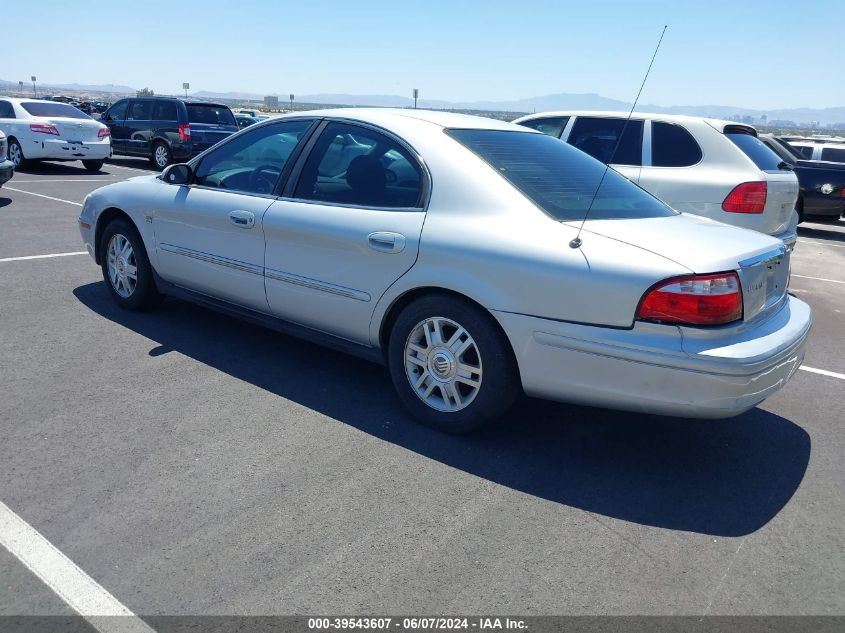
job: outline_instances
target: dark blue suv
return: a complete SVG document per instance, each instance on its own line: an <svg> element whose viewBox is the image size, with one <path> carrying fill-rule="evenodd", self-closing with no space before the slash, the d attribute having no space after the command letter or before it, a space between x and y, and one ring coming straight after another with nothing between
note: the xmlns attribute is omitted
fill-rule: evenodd
<svg viewBox="0 0 845 633"><path fill-rule="evenodd" d="M239 129L233 114L227 105L192 99L153 96L121 99L113 104L101 117L101 122L110 128L113 154L148 157L160 170L174 162L186 161L235 132Z"/></svg>

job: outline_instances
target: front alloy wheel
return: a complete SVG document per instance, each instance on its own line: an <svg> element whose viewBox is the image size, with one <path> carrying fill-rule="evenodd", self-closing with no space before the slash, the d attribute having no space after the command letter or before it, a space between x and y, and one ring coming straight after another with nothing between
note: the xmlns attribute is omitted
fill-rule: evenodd
<svg viewBox="0 0 845 633"><path fill-rule="evenodd" d="M107 260L109 279L114 290L121 298L128 299L133 294L136 288L138 279L137 274L137 264L134 251L130 242L124 235L117 233L111 237L108 245Z"/></svg>

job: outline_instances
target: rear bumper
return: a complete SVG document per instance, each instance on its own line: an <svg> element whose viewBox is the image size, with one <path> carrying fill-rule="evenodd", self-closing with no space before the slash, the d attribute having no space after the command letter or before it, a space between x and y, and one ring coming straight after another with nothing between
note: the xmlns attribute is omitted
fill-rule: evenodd
<svg viewBox="0 0 845 633"><path fill-rule="evenodd" d="M24 146L24 154L27 159L70 160L101 160L111 157L111 141L107 138L102 140L77 143L71 143L66 140L51 138L32 140Z"/></svg>
<svg viewBox="0 0 845 633"><path fill-rule="evenodd" d="M558 322L529 316L497 312L496 316L508 335L516 355L525 392L531 396L595 406L680 417L723 418L735 416L753 407L784 386L803 361L806 341L812 322L810 306L790 296L781 309L761 323L742 328L706 330L699 339L693 329L642 323L638 323L630 331Z"/></svg>
<svg viewBox="0 0 845 633"><path fill-rule="evenodd" d="M7 182L13 177L14 173L14 164L9 160L0 160L0 187Z"/></svg>
<svg viewBox="0 0 845 633"><path fill-rule="evenodd" d="M845 198L840 197L834 198L828 196L823 198L819 197L813 198L805 197L804 202L804 214L805 218L809 218L814 217L818 218L835 219L841 217L845 211Z"/></svg>

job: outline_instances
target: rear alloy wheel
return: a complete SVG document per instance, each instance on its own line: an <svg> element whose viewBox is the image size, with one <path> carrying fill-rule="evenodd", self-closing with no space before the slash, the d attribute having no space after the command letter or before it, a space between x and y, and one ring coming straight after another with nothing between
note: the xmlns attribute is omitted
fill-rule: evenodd
<svg viewBox="0 0 845 633"><path fill-rule="evenodd" d="M8 147L7 151L9 160L13 163L15 169L25 166L26 162L22 149L17 139L11 138L8 142Z"/></svg>
<svg viewBox="0 0 845 633"><path fill-rule="evenodd" d="M162 170L172 163L172 154L169 147L165 143L157 142L153 147L151 159L154 165L158 168Z"/></svg>
<svg viewBox="0 0 845 633"><path fill-rule="evenodd" d="M391 376L400 399L413 415L426 425L450 433L465 433L476 429L507 412L521 389L518 374L509 343L490 315L470 303L449 295L432 295L413 302L400 313L391 332L388 354Z"/></svg>
<svg viewBox="0 0 845 633"><path fill-rule="evenodd" d="M156 288L152 275L152 270L141 238L134 226L122 219L115 219L104 230L100 245L100 254L103 276L113 300L121 307L130 310L141 310L155 305L161 297Z"/></svg>
<svg viewBox="0 0 845 633"><path fill-rule="evenodd" d="M105 160L83 160L82 163L86 170L90 172L97 173L102 169Z"/></svg>

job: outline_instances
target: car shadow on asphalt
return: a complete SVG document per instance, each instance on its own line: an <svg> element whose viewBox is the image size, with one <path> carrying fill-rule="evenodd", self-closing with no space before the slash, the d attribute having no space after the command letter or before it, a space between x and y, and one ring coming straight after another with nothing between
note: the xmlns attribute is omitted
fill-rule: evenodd
<svg viewBox="0 0 845 633"><path fill-rule="evenodd" d="M448 436L414 423L395 397L387 371L380 366L253 325L235 327L232 318L180 301L168 300L152 313L124 312L112 302L102 281L77 287L73 292L80 302L99 315L160 344L149 353L152 357L175 351L260 388L431 459L517 491L598 514L650 526L722 536L741 536L754 532L770 521L792 497L804 477L810 456L811 440L802 427L758 407L739 417L726 420L692 420L627 413L523 398L506 418L490 428L468 436Z"/></svg>
<svg viewBox="0 0 845 633"><path fill-rule="evenodd" d="M836 229L841 227L845 230L845 222L839 222L837 223L830 223L828 228L823 225L817 225L813 227L798 226L798 233L799 237L804 237L814 239L830 241L845 242L845 232Z"/></svg>
<svg viewBox="0 0 845 633"><path fill-rule="evenodd" d="M0 197L0 208L7 206L7 205L11 204L12 200L9 198L4 197Z"/></svg>

